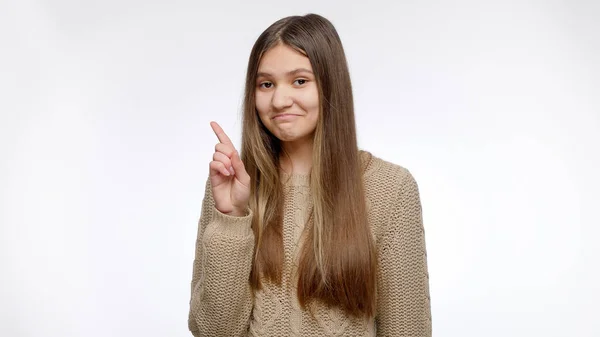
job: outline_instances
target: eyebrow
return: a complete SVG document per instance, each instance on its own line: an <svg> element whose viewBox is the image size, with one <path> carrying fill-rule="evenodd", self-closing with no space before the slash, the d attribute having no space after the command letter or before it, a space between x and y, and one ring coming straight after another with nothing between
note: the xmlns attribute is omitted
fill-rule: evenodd
<svg viewBox="0 0 600 337"><path fill-rule="evenodd" d="M295 75L299 73L308 73L312 74L314 73L310 70L305 68L299 68L292 70L285 73L286 76L290 76ZM258 72L257 75L257 77L272 77L273 75L267 72Z"/></svg>

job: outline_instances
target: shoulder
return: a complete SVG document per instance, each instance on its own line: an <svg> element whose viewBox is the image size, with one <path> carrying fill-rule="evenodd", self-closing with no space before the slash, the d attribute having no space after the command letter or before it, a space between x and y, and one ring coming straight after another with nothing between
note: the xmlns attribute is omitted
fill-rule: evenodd
<svg viewBox="0 0 600 337"><path fill-rule="evenodd" d="M398 196L405 188L416 188L416 182L414 177L408 169L400 165L376 156L368 151L361 150L360 153L366 188L368 190L376 190L378 195L383 194Z"/></svg>
<svg viewBox="0 0 600 337"><path fill-rule="evenodd" d="M378 157L366 151L361 151L361 157L363 161L365 192L366 201L372 228L377 236L390 232L404 231L403 227L411 224L405 223L409 218L419 218L421 213L421 206L418 188L416 181L411 172L405 167Z"/></svg>

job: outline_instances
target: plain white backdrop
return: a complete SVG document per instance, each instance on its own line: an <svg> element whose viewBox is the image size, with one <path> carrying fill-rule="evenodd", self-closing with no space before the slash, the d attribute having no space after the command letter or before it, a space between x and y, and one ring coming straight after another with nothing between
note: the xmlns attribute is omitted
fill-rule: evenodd
<svg viewBox="0 0 600 337"><path fill-rule="evenodd" d="M283 1L1 0L0 11L0 336L156 336L187 336L187 315L195 238L204 185L216 140L208 122L217 120L238 146L240 138L240 109L247 57L256 38L269 24L284 16L314 12L332 20L344 42L353 81L360 147L411 170L421 189L428 250L434 337L600 336L600 191L600 1L361 1Z"/></svg>

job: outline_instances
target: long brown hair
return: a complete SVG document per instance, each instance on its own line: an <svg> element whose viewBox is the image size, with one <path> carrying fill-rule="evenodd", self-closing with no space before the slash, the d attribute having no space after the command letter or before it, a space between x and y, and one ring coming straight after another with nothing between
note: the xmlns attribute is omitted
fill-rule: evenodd
<svg viewBox="0 0 600 337"><path fill-rule="evenodd" d="M280 43L289 46L308 56L316 78L320 105L318 121L314 135L313 164L310 176L311 193L313 204L308 231L300 253L298 272L298 299L304 309L313 299L329 306L337 306L354 316L374 317L376 305L376 276L377 264L376 251L368 225L363 179L357 143L351 82L346 59L340 38L331 22L316 14L286 17L274 23L261 34L253 46L249 59L246 78L243 118L241 157L252 180L250 206L254 213L252 224L256 242L250 281L252 289L261 289L261 278L281 285L283 262L283 185L280 179L279 160L282 149L280 141L267 130L258 117L255 102L257 73L262 54Z"/></svg>

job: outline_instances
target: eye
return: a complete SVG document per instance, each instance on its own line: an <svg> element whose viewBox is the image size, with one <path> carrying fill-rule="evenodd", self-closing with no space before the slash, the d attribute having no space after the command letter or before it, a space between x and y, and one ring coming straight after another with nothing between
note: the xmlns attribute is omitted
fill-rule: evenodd
<svg viewBox="0 0 600 337"><path fill-rule="evenodd" d="M268 89L269 87L270 89L273 84L270 82L263 82L259 84L259 87Z"/></svg>
<svg viewBox="0 0 600 337"><path fill-rule="evenodd" d="M297 85L302 85L306 83L308 81L305 79L298 79L293 82L299 84Z"/></svg>

